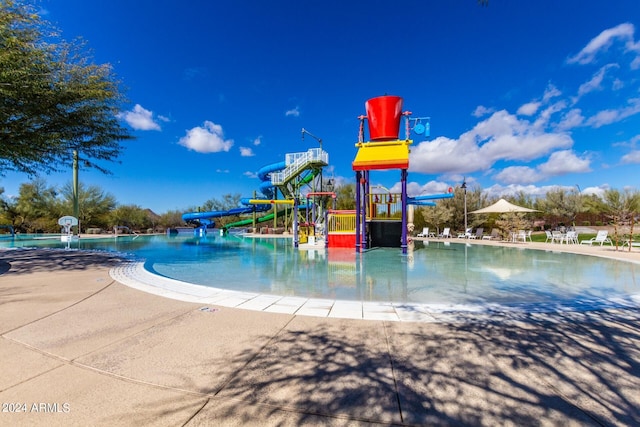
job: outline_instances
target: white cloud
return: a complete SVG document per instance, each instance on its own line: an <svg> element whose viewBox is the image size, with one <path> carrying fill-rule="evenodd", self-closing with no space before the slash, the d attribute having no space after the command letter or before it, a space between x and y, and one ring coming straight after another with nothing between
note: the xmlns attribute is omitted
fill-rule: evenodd
<svg viewBox="0 0 640 427"><path fill-rule="evenodd" d="M136 104L131 111L122 112L118 114L118 117L125 120L134 130L161 130L160 125L153 119L153 112L144 108L140 104Z"/></svg>
<svg viewBox="0 0 640 427"><path fill-rule="evenodd" d="M610 186L607 184L603 184L599 186L588 187L584 189L583 189L581 193L585 195L595 195L601 198L603 198L606 190L610 189Z"/></svg>
<svg viewBox="0 0 640 427"><path fill-rule="evenodd" d="M509 196L513 196L519 193L523 193L534 197L543 196L550 190L556 190L558 186L548 186L538 187L534 185L528 185L512 184L505 186L498 184L496 184L488 188L484 189L483 193L487 194L490 197L495 198Z"/></svg>
<svg viewBox="0 0 640 427"><path fill-rule="evenodd" d="M640 163L640 150L634 150L630 152L621 157L621 163L625 164L634 163L632 164L639 163Z"/></svg>
<svg viewBox="0 0 640 427"><path fill-rule="evenodd" d="M602 83L604 79L606 73L609 69L614 68L619 68L619 64L608 64L600 68L595 74L594 74L590 80L584 83L579 87L578 92L578 98L586 94L596 90L602 90Z"/></svg>
<svg viewBox="0 0 640 427"><path fill-rule="evenodd" d="M255 156L255 153L254 153L252 148L248 147L240 147L239 149L242 157L250 157Z"/></svg>
<svg viewBox="0 0 640 427"><path fill-rule="evenodd" d="M540 173L533 168L526 166L512 166L504 169L493 177L498 181L507 184L529 184L543 180L543 178Z"/></svg>
<svg viewBox="0 0 640 427"><path fill-rule="evenodd" d="M246 171L242 174L250 178L256 178L258 177L256 172L249 171Z"/></svg>
<svg viewBox="0 0 640 427"><path fill-rule="evenodd" d="M471 130L461 135L457 140L444 137L438 137L431 141L424 141L411 148L410 161L410 168L411 172L434 173L465 173L488 169L496 162L502 160L511 160L530 161L545 155L555 150L572 147L573 141L568 134L560 132L546 132L542 131L529 121L519 119L514 115L502 110L493 114L488 118L480 122Z"/></svg>
<svg viewBox="0 0 640 427"><path fill-rule="evenodd" d="M424 184L420 184L414 181L408 182L407 185L407 194L411 197L415 197L421 195L428 195L446 193L448 192L448 190L452 185L446 182L432 180ZM402 188L400 182L396 182L389 190L393 193L401 193Z"/></svg>
<svg viewBox="0 0 640 427"><path fill-rule="evenodd" d="M548 84L548 85L543 95L543 102L547 102L553 98L562 95L562 92L558 89L552 84Z"/></svg>
<svg viewBox="0 0 640 427"><path fill-rule="evenodd" d="M262 136L258 136L258 137L254 139L253 144L255 146L257 146L261 144L262 140Z"/></svg>
<svg viewBox="0 0 640 427"><path fill-rule="evenodd" d="M285 112L285 116L288 116L299 117L300 115L299 107L297 105L296 107Z"/></svg>
<svg viewBox="0 0 640 427"><path fill-rule="evenodd" d="M486 107L481 105L476 107L476 108L472 114L475 117L482 117L492 113L496 110L495 109Z"/></svg>
<svg viewBox="0 0 640 427"><path fill-rule="evenodd" d="M547 162L540 164L537 168L538 170L543 176L548 177L562 175L569 173L581 173L590 172L590 160L587 158L580 158L571 150L563 150L552 153Z"/></svg>
<svg viewBox="0 0 640 427"><path fill-rule="evenodd" d="M586 124L598 128L605 125L618 122L633 115L640 113L640 98L633 98L628 100L628 106L617 109L611 109L603 110L586 120Z"/></svg>
<svg viewBox="0 0 640 427"><path fill-rule="evenodd" d="M534 115L537 111L541 104L540 102L530 102L528 103L523 105L517 110L517 114L521 115L530 116Z"/></svg>
<svg viewBox="0 0 640 427"><path fill-rule="evenodd" d="M499 173L495 175L495 179L500 182L507 184L530 184L544 180L555 176L564 175L570 173L583 173L591 171L590 166L590 160L586 158L579 158L572 150L562 150L552 153L547 161L534 168L526 166L513 166L505 168Z"/></svg>
<svg viewBox="0 0 640 427"><path fill-rule="evenodd" d="M594 38L577 54L567 59L568 63L588 64L593 62L596 56L599 52L608 50L615 40L619 39L626 42L627 50L633 49L634 26L630 23L623 23L615 27L604 30L599 35Z"/></svg>
<svg viewBox="0 0 640 427"><path fill-rule="evenodd" d="M561 121L557 124L556 128L560 131L573 129L574 128L583 125L585 119L582 115L582 111L579 109L572 109L563 115Z"/></svg>
<svg viewBox="0 0 640 427"><path fill-rule="evenodd" d="M234 143L233 140L225 140L222 128L221 126L210 121L205 121L203 127L196 127L188 130L186 135L179 140L179 144L186 147L191 150L201 153L209 153L225 151L226 152L230 150Z"/></svg>

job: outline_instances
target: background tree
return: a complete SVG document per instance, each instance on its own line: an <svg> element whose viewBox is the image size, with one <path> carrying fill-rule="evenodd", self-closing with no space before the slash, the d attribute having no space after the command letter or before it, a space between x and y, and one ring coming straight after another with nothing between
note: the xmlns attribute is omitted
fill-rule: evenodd
<svg viewBox="0 0 640 427"><path fill-rule="evenodd" d="M136 205L121 205L110 212L109 217L110 225L114 227L117 226L127 226L131 231L147 229L151 224L146 210Z"/></svg>
<svg viewBox="0 0 640 427"><path fill-rule="evenodd" d="M61 215L61 204L57 198L58 194L56 189L47 185L46 180L39 178L27 183L21 184L19 191L19 195L16 201L15 210L19 221L16 225L19 231L28 233L49 232L60 232L60 227L57 223L58 219Z"/></svg>
<svg viewBox="0 0 640 427"><path fill-rule="evenodd" d="M229 193L223 195L221 199L212 198L206 201L198 210L204 212L215 211L227 211L241 206L240 202L242 198L241 194L237 193L233 194ZM216 223L223 225L240 220L238 214L233 216L227 216L216 219Z"/></svg>
<svg viewBox="0 0 640 427"><path fill-rule="evenodd" d="M55 31L33 11L33 7L11 0L0 0L0 174L11 170L34 175L38 172L60 171L72 167L74 162L74 152L79 154L79 167L90 167L109 173L95 161L115 161L122 148L119 142L133 138L121 125L117 117L119 106L124 100L110 66L92 64L81 43L54 42L57 38Z"/></svg>
<svg viewBox="0 0 640 427"><path fill-rule="evenodd" d="M182 212L177 210L170 210L165 213L160 215L158 222L158 226L159 226L165 229L173 227L182 226L184 225L184 221L182 219Z"/></svg>
<svg viewBox="0 0 640 427"><path fill-rule="evenodd" d="M115 198L112 194L106 193L98 186L86 186L80 183L78 193L80 210L78 218L81 229L94 228L99 228L106 229L110 228L109 219L109 213L116 208L117 203ZM72 182L69 182L62 187L61 196L63 197L62 208L64 214L69 215L73 212L73 205L74 191Z"/></svg>
<svg viewBox="0 0 640 427"><path fill-rule="evenodd" d="M336 198L336 209L341 210L351 210L355 209L355 184L343 184L345 185L340 185L335 188Z"/></svg>
<svg viewBox="0 0 640 427"><path fill-rule="evenodd" d="M422 207L421 210L426 224L431 227L436 229L438 235L440 232L440 227L445 226L450 223L454 215L454 207L443 203L447 200L442 200L437 202L436 207Z"/></svg>
<svg viewBox="0 0 640 427"><path fill-rule="evenodd" d="M572 190L568 191L562 187L555 190L551 190L547 192L545 198L538 201L538 206L536 209L543 211L547 214L557 218L565 224L570 224L575 225L575 220L578 213L585 211L582 195L576 190Z"/></svg>
<svg viewBox="0 0 640 427"><path fill-rule="evenodd" d="M512 212L508 212L500 215L499 219L497 219L495 224L502 231L502 235L503 239L508 239L515 233L521 230L527 230L531 229L531 223L526 217L525 213Z"/></svg>
<svg viewBox="0 0 640 427"><path fill-rule="evenodd" d="M614 236L616 250L622 238L620 229L628 223L630 227L630 239L633 239L633 228L637 214L640 209L640 192L627 190L622 192L615 189L609 189L604 192L602 202L601 208L612 221L614 228ZM631 244L628 248L631 249Z"/></svg>
<svg viewBox="0 0 640 427"><path fill-rule="evenodd" d="M478 215L468 213L480 208L487 204L487 196L483 194L481 187L476 185L471 188L467 188L467 193L466 197L467 203L467 226L470 228L475 228L483 225L485 217ZM454 189L454 197L449 199L442 199L436 203L446 206L453 210L453 214L448 224L453 230L464 230L464 199L464 189L458 187Z"/></svg>

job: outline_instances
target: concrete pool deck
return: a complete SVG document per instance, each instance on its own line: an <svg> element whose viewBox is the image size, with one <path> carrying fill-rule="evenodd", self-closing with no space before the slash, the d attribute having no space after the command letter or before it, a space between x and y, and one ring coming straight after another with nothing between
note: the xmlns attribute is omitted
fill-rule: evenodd
<svg viewBox="0 0 640 427"><path fill-rule="evenodd" d="M262 425L636 425L640 424L640 310L634 306L589 312L564 311L551 314L471 316L463 321L426 322L346 319L257 311L170 299L125 286L109 273L123 263L110 254L51 250L1 250L0 255L0 381L0 425ZM640 251L617 252L609 248L527 243L528 247L574 251L640 262Z"/></svg>

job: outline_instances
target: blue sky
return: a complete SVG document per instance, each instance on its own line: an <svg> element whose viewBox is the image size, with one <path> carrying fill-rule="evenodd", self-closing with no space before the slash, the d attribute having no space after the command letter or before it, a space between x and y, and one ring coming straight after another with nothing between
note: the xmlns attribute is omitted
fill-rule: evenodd
<svg viewBox="0 0 640 427"><path fill-rule="evenodd" d="M367 99L386 94L404 97L404 109L431 118L431 137L412 136L409 176L410 195L436 193L460 184L465 176L469 185L478 184L493 196L523 191L536 196L558 186L599 193L608 188L639 188L640 144L640 3L636 0L553 0L523 1L491 0L488 7L479 6L475 0L394 2L377 0L273 1L41 0L42 16L58 27L66 40L80 36L88 42L98 63L111 63L125 87L128 100L120 116L138 139L127 143L119 164L108 165L114 176L81 170L80 179L85 185L97 185L114 195L120 204L135 204L161 213L175 209L183 211L231 192L250 197L260 184L254 173L263 166L282 161L286 153L304 151L318 144L312 137L301 138L302 127L322 139L331 162L325 174L341 182L354 182L351 164L355 156L359 121ZM399 170L371 174L372 183L399 189ZM0 179L6 195L15 195L27 176L12 173ZM71 172L44 176L51 185L61 185L71 180Z"/></svg>

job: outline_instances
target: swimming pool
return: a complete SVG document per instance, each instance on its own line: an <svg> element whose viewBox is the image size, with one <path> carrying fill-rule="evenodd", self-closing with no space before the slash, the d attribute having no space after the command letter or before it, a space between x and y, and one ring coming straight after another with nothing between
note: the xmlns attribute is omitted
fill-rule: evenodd
<svg viewBox="0 0 640 427"><path fill-rule="evenodd" d="M71 244L73 248L116 251L144 260L145 269L153 273L186 282L225 289L268 294L343 300L455 305L495 305L545 311L550 308L592 309L619 304L634 303L630 296L640 295L640 264L596 257L514 247L488 246L454 242L415 242L408 255L403 255L398 248L378 248L357 255L353 249L301 250L293 248L290 239L210 235L204 238L155 236L123 237L104 239L82 239ZM16 240L11 242L0 242L4 246L66 247L58 240Z"/></svg>

